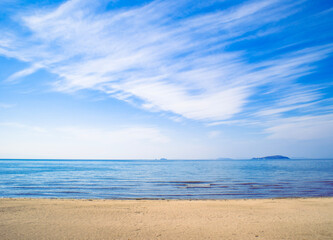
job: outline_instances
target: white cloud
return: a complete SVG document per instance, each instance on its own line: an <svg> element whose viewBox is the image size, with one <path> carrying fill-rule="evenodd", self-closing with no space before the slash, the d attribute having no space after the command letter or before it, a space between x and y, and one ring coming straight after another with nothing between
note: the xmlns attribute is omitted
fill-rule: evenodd
<svg viewBox="0 0 333 240"><path fill-rule="evenodd" d="M15 104L11 104L0 102L0 108L6 109L11 108L15 106Z"/></svg>
<svg viewBox="0 0 333 240"><path fill-rule="evenodd" d="M17 72L8 77L5 81L10 82L14 81L23 77L30 75L43 67L38 64L35 64L30 67Z"/></svg>
<svg viewBox="0 0 333 240"><path fill-rule="evenodd" d="M314 105L314 103L311 103L307 104L300 104L292 106L286 107L275 108L271 109L263 110L257 113L256 115L261 116L265 116L278 115L282 113L283 113L297 109L304 108Z"/></svg>
<svg viewBox="0 0 333 240"><path fill-rule="evenodd" d="M282 85L285 89L277 88L284 92L293 84L294 80L315 70L313 63L327 57L333 50L332 45L327 45L310 48L254 63L248 63L245 52L237 51L232 52L225 49L233 43L248 37L256 38L262 36L257 31L271 23L275 23L297 11L297 3L274 1L250 1L224 10L195 15L178 19L171 17L181 11L182 4L186 5L186 1L175 5L167 1L155 1L137 8L112 10L104 13L97 9L99 4L95 1L72 0L65 3L56 9L38 11L31 14L22 16L22 24L32 33L32 37L26 39L26 45L22 44L19 36L11 40L11 45L7 41L0 45L0 53L32 63L31 67L20 71L11 76L10 79L17 79L33 72L42 67L59 76L59 81L53 84L58 91L75 91L81 89L91 89L105 92L116 98L129 102L148 110L169 112L185 118L209 122L214 122L229 119L242 112L250 102L249 97L256 95L256 88L268 84ZM298 108L286 105L275 107L280 110L266 110L258 115ZM266 30L266 34L272 34L279 30L274 27L274 31ZM320 97L313 92L314 100Z"/></svg>
<svg viewBox="0 0 333 240"><path fill-rule="evenodd" d="M46 129L38 126L33 126L16 122L0 122L0 126L7 127L15 128L19 128L22 129L39 133L46 133L47 131Z"/></svg>
<svg viewBox="0 0 333 240"><path fill-rule="evenodd" d="M298 117L294 117L283 119L280 123L266 129L266 133L268 133L270 139L290 139L303 140L326 139L326 138L333 139L333 117L332 113L327 115L319 116Z"/></svg>
<svg viewBox="0 0 333 240"><path fill-rule="evenodd" d="M159 143L165 143L169 142L169 138L162 134L160 130L156 128L150 127L129 127L123 128L116 130L110 130L91 128L66 127L60 127L55 130L58 131L68 137L73 137L77 139L86 140L101 143L109 143L109 144L117 142L129 144L134 141L141 141Z"/></svg>
<svg viewBox="0 0 333 240"><path fill-rule="evenodd" d="M128 143L132 141L140 141L142 140L146 142L165 143L169 142L169 138L163 134L160 129L153 127L131 126L133 127L120 127L116 130L111 130L96 128L86 128L71 126L52 128L48 128L37 126L33 126L28 124L17 122L0 122L0 126L8 128L20 129L26 131L33 131L39 133L45 133L53 135L60 134L66 137L73 137L77 139L93 141L100 142L123 142Z"/></svg>

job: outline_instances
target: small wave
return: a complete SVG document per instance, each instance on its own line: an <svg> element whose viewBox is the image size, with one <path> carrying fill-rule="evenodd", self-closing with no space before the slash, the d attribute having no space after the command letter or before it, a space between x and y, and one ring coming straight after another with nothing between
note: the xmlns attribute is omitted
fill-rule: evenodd
<svg viewBox="0 0 333 240"><path fill-rule="evenodd" d="M186 184L186 188L210 188L211 186L211 184Z"/></svg>

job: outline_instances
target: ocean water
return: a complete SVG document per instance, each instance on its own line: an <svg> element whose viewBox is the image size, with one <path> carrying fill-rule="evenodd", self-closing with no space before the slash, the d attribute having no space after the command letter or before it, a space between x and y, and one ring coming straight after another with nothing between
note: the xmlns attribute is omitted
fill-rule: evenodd
<svg viewBox="0 0 333 240"><path fill-rule="evenodd" d="M325 159L309 159L305 160L168 160L164 161L156 160L70 160L0 160L0 197L57 198L65 198L90 199L96 198L109 199L139 199L143 198L162 199L222 199L255 198L298 197L310 197L333 196L333 160Z"/></svg>

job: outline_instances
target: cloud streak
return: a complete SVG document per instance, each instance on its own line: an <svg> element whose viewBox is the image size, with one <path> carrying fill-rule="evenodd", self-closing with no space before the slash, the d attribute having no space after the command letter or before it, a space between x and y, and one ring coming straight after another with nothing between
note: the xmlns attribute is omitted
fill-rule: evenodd
<svg viewBox="0 0 333 240"><path fill-rule="evenodd" d="M324 139L328 139L332 142L333 130L333 114L328 114L323 116L316 116L294 117L282 120L274 126L267 128L266 131L269 135L269 139L288 139L303 140Z"/></svg>
<svg viewBox="0 0 333 240"><path fill-rule="evenodd" d="M254 116L263 119L317 104L322 98L319 87L303 86L298 79L314 72L316 68L315 63L330 56L333 50L333 45L324 44L286 52L280 54L270 55L275 50L263 50L262 57L250 62L248 54L253 53L243 49L234 47L236 43L272 36L282 30L274 26L300 11L301 2L287 1L248 1L225 9L206 11L188 15L181 12L192 3L185 1L175 4L170 1L154 1L145 5L129 8L100 11L103 7L95 1L83 0L72 0L64 3L56 9L21 15L21 23L29 32L28 36L13 35L15 37L0 40L0 53L30 63L31 67L22 70L12 75L9 80L18 79L43 68L58 76L59 80L54 85L55 89L66 92L89 89L105 92L115 98L126 101L146 110L167 112L179 117L201 121L214 125L227 120ZM258 94L270 99L267 106L255 99ZM298 93L291 93L290 89L298 89ZM269 128L266 132L274 132L276 128ZM22 36L26 39L27 44L22 44ZM270 90L259 91L266 88Z"/></svg>
<svg viewBox="0 0 333 240"><path fill-rule="evenodd" d="M2 108L3 109L7 109L12 108L16 105L15 104L11 104L0 102L0 110Z"/></svg>

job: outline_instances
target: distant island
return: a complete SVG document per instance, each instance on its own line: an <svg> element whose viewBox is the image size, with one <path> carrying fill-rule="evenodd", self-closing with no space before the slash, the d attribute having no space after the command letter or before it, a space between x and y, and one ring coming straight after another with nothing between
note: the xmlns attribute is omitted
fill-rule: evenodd
<svg viewBox="0 0 333 240"><path fill-rule="evenodd" d="M254 160L267 160L282 159L290 159L290 158L285 156L279 155L272 155L274 156L270 156L255 158L251 158Z"/></svg>
<svg viewBox="0 0 333 240"><path fill-rule="evenodd" d="M159 160L160 160L164 161L168 159L166 158L160 158Z"/></svg>

